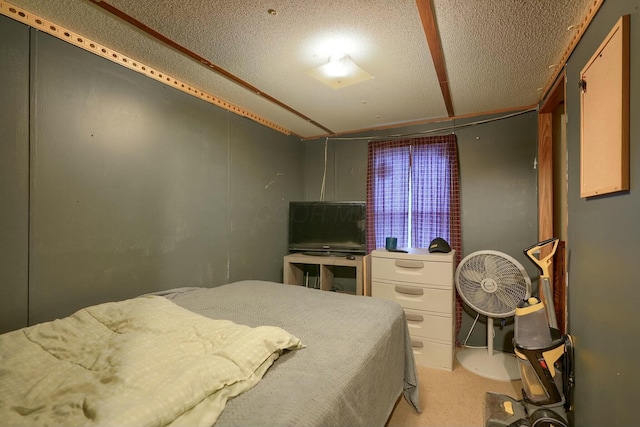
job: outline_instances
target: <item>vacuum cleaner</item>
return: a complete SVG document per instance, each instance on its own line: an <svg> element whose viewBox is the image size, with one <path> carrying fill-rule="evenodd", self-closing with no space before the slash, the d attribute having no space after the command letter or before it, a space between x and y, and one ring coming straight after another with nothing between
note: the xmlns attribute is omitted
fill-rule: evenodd
<svg viewBox="0 0 640 427"><path fill-rule="evenodd" d="M546 299L547 305L537 298L532 297L519 303L515 312L515 324L514 347L523 385L522 400L517 400L505 395L489 392L485 395L484 408L485 427L518 427L522 426L543 427L569 427L568 415L572 408L572 396L574 384L573 359L573 344L571 336L567 334L561 335L558 329L549 279L549 267L558 243L557 237L534 244L523 252L535 263L541 273L539 284ZM548 255L537 259L534 254L549 244L553 245Z"/></svg>

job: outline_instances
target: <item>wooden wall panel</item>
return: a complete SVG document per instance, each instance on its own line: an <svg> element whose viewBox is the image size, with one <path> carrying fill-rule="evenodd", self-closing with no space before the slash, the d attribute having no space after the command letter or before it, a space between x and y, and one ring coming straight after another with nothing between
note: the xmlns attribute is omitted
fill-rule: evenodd
<svg viewBox="0 0 640 427"><path fill-rule="evenodd" d="M620 18L615 26L581 72L580 78L581 90L581 152L581 189L580 193L581 197L595 196L629 189L629 14Z"/></svg>
<svg viewBox="0 0 640 427"><path fill-rule="evenodd" d="M539 214L538 222L539 226L539 240L542 241L553 237L553 171L552 126L553 114L549 113L541 113L538 117L538 192Z"/></svg>

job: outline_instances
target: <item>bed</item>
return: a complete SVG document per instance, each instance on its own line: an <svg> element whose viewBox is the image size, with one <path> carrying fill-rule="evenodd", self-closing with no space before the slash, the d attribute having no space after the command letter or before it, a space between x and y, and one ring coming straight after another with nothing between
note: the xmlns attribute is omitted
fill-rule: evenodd
<svg viewBox="0 0 640 427"><path fill-rule="evenodd" d="M61 424L112 425L136 425L297 426L384 425L399 397L403 396L416 410L420 410L415 366L403 310L393 302L262 281L249 280L212 288L179 288L125 301L129 315L142 318L143 311L152 312L152 320L144 319L142 327L128 318L115 320L114 312L123 310L121 302L104 304L82 310L72 316L83 316L117 339L123 339L125 328L131 330L136 344L144 342L155 361L130 362L141 351L127 347L132 344L117 343L118 348L126 348L125 356L93 351L89 341L108 341L92 332L82 336L75 352L80 361L60 360L69 353L58 332L73 328L67 325L53 332L43 329L39 336L45 345L32 338L47 323L0 335L0 418L16 425L55 424L45 415L46 411L57 410ZM74 395L75 402L62 409L32 396L55 369L49 368L49 362L61 364L90 377L76 385L70 375L65 376L64 386L48 394L57 396ZM226 336L242 336L241 344L228 344L236 351L226 350L212 362L207 335L217 328ZM220 370L215 363L227 364L235 356L252 367L242 368L241 377L214 379L226 386L211 385L207 373ZM120 373L95 381L98 364L109 358L109 369L125 367L134 374L135 380L121 381ZM175 334L178 343L166 343L139 334L146 326L155 331L160 340ZM30 347L41 349L46 346L52 347L36 359L28 353ZM257 342L260 349L243 347L248 335ZM127 397L131 389L142 391L143 397L140 401ZM181 406L177 416L163 415L173 404ZM101 389L105 382L110 388L89 399L86 393ZM26 341L19 345L7 343L8 334ZM26 364L30 373L16 374L12 368ZM186 404L181 395L188 392L194 394ZM16 400L18 395L32 400L28 404ZM64 411L75 411L76 419L65 415ZM77 338L82 333L72 330L70 336ZM195 337L195 343L185 339L187 335ZM159 370L166 377L154 378ZM166 349L172 355L159 357Z"/></svg>

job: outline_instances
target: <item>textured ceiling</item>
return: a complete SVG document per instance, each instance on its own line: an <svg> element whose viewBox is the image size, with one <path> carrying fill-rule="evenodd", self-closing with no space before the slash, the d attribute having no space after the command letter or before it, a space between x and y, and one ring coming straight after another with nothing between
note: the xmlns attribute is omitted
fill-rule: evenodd
<svg viewBox="0 0 640 427"><path fill-rule="evenodd" d="M416 0L336 0L314 1L256 0L94 0L10 0L9 3L103 45L277 125L304 138L471 115L528 108L538 103L558 71L558 66L595 0L431 0L420 0L435 16L452 110L448 111L428 42L425 29ZM374 78L348 87L332 89L310 76L307 71L328 61L330 45L337 45ZM189 52L215 66L203 65L184 52Z"/></svg>

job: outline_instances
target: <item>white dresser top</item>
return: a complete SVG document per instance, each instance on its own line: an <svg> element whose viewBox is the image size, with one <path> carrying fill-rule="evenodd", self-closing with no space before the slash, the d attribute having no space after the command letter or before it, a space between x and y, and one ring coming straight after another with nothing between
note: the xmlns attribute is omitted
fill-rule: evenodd
<svg viewBox="0 0 640 427"><path fill-rule="evenodd" d="M397 249L406 250L408 253L388 251L383 248L378 248L371 252L372 257L382 258L403 259L410 259L435 262L452 262L454 258L455 252L454 250L448 253L442 253L438 252L430 253L427 248L399 248Z"/></svg>

